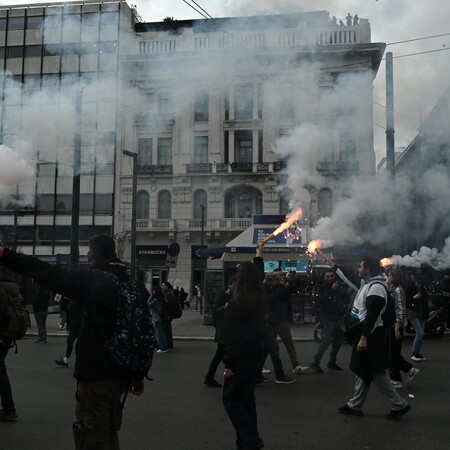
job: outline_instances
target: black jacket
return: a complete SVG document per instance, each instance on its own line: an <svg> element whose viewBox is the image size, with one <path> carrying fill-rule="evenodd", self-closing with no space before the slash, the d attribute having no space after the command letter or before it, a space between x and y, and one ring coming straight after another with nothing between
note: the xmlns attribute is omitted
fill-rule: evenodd
<svg viewBox="0 0 450 450"><path fill-rule="evenodd" d="M213 307L213 315L214 325L216 329L215 338L215 342L219 343L223 343L223 333L222 328L224 313L226 309L225 306L230 300L231 296L224 291L216 296Z"/></svg>
<svg viewBox="0 0 450 450"><path fill-rule="evenodd" d="M230 300L224 314L224 318L222 326L223 334L224 353L223 360L226 368L236 368L240 363L251 360L257 360L261 362L263 357L262 340L264 325L264 321L260 319L252 312L243 310L234 300Z"/></svg>
<svg viewBox="0 0 450 450"><path fill-rule="evenodd" d="M318 313L321 319L332 321L338 321L345 313L346 304L348 303L346 295L342 293L337 289L333 289L331 284L324 282L319 288L317 292L318 296L316 307Z"/></svg>
<svg viewBox="0 0 450 450"><path fill-rule="evenodd" d="M78 379L118 379L127 378L125 373L111 364L103 344L112 336L116 325L117 315L118 295L114 283L111 278L106 272L111 272L121 279L128 279L125 266L121 261L117 260L98 266L92 266L88 269L70 270L62 266L49 264L36 258L18 253L5 249L0 261L6 267L17 273L33 278L37 282L48 289L76 300L80 303L82 314L80 332L78 340L74 376Z"/></svg>

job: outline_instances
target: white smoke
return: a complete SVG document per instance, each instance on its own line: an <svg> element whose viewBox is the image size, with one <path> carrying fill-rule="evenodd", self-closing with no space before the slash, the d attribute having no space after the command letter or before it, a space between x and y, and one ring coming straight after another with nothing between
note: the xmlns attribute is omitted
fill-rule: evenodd
<svg viewBox="0 0 450 450"><path fill-rule="evenodd" d="M32 178L34 175L34 169L29 164L29 163L20 157L17 152L4 145L0 145L0 186L14 186L25 180Z"/></svg>
<svg viewBox="0 0 450 450"><path fill-rule="evenodd" d="M390 258L393 264L416 268L419 268L423 265L427 265L436 270L442 270L450 268L450 236L445 241L443 248L440 251L435 248L421 247L419 251L415 251L410 255L403 256L398 255L394 255Z"/></svg>

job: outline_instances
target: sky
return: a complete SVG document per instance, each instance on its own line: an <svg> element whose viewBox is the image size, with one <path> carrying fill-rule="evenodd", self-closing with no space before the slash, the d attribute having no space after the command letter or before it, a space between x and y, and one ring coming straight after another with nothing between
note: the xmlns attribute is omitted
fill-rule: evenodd
<svg viewBox="0 0 450 450"><path fill-rule="evenodd" d="M167 17L178 19L198 19L203 17L186 3L200 9L195 3L201 7L212 17L244 16L263 14L276 14L307 11L326 10L333 16L344 18L348 13L369 19L373 42L384 42L388 44L408 40L415 40L410 42L388 46L386 51L393 52L394 59L395 145L397 149L406 147L415 137L420 124L426 117L449 84L450 62L450 23L448 19L450 11L450 0L279 0L275 1L271 0L193 0L135 0L130 4L135 4L140 15L147 22L160 21ZM374 83L374 118L375 148L378 162L385 154L385 80L384 60ZM0 5L40 3L38 1L22 0L10 1L0 0ZM429 39L422 38L439 35L448 33L448 35ZM421 52L431 52L414 56L403 56Z"/></svg>

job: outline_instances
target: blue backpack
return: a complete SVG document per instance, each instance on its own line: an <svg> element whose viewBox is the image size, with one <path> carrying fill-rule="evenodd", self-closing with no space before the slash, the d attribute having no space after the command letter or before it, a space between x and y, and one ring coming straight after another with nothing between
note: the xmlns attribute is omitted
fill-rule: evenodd
<svg viewBox="0 0 450 450"><path fill-rule="evenodd" d="M155 348L155 340L151 314L147 306L147 298L143 287L139 286L134 280L123 281L113 274L109 272L107 272L115 284L118 294L118 298L117 321L115 331L111 339L105 341L105 347L112 363L128 372L131 379L141 379L145 376L146 377L152 365L153 356Z"/></svg>

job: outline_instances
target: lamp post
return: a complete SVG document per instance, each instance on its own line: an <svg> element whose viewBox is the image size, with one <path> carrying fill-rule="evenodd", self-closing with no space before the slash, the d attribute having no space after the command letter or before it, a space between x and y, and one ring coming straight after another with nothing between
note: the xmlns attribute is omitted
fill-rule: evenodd
<svg viewBox="0 0 450 450"><path fill-rule="evenodd" d="M72 200L71 223L70 261L70 268L75 269L79 263L79 222L80 200L80 176L81 154L81 109L83 88L81 88L77 94L75 110L76 118L74 145L73 179L72 188Z"/></svg>
<svg viewBox="0 0 450 450"><path fill-rule="evenodd" d="M133 159L132 182L132 202L131 235L131 259L130 263L131 269L131 278L135 280L136 270L136 202L137 180L137 153L132 152L127 150L122 150L123 155L131 157Z"/></svg>
<svg viewBox="0 0 450 450"><path fill-rule="evenodd" d="M205 312L204 311L205 289L205 261L203 253L201 256L201 279L200 283L201 295L201 313ZM205 206L201 204L200 203L201 213L201 249L203 249L204 243L204 228L205 210Z"/></svg>

